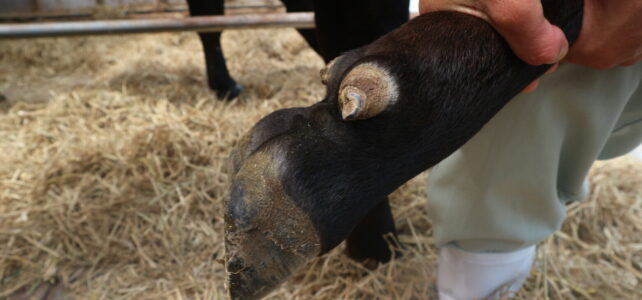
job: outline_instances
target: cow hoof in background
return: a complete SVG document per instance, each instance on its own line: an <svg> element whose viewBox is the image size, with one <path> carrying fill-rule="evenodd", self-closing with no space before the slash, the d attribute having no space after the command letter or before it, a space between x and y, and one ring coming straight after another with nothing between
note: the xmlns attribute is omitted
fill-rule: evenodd
<svg viewBox="0 0 642 300"><path fill-rule="evenodd" d="M244 91L243 87L236 83L237 82L232 82L231 84L225 87L221 88L212 88L216 93L216 95L219 100L223 100L230 101L238 97L239 94Z"/></svg>

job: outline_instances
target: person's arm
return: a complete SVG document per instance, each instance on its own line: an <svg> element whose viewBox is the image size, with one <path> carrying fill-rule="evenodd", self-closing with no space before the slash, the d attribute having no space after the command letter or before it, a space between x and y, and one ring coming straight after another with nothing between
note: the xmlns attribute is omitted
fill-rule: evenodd
<svg viewBox="0 0 642 300"><path fill-rule="evenodd" d="M582 65L597 69L606 69L618 66L626 66L636 64L642 60L642 0L585 0L584 17L582 28L580 35L564 61Z"/></svg>
<svg viewBox="0 0 642 300"><path fill-rule="evenodd" d="M518 57L530 64L535 65L556 63L563 59L564 61L598 69L605 69L617 66L632 65L642 60L642 0L585 0L583 24L579 38L569 52L567 41L559 28L551 24L544 18L540 0L420 0L420 13L441 10L448 10L466 13L485 19L505 38ZM525 90L532 90L536 86L536 82Z"/></svg>

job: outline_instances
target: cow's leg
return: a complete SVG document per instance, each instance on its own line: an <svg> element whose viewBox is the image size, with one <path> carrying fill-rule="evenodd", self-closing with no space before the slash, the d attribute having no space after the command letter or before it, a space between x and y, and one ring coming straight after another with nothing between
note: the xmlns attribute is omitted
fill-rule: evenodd
<svg viewBox="0 0 642 300"><path fill-rule="evenodd" d="M360 47L372 42L387 33L397 28L408 21L409 15L409 0L314 0L315 20L320 49L326 62L331 60L347 51Z"/></svg>
<svg viewBox="0 0 642 300"><path fill-rule="evenodd" d="M531 66L518 59L507 44L490 25L475 17L453 12L436 12L423 15L363 48L351 51L334 61L322 75L327 88L327 99L309 107L280 110L262 119L238 145L232 157L231 196L225 208L226 234L226 257L231 299L250 299L264 295L312 258L329 251L351 235L352 231L378 206L381 200L405 182L439 162L464 144L512 98L531 82L546 72L551 65ZM543 0L545 14L552 24L560 26L572 44L579 33L582 19L582 0Z"/></svg>
<svg viewBox="0 0 642 300"><path fill-rule="evenodd" d="M283 4L285 5L288 12L303 12L314 11L314 6L312 0L282 0ZM315 29L298 29L298 31L303 37L307 41L308 45L316 51L320 55L322 55L317 38Z"/></svg>
<svg viewBox="0 0 642 300"><path fill-rule="evenodd" d="M202 43L206 62L206 70L208 78L208 84L210 88L216 92L219 99L232 99L238 96L242 89L230 75L226 65L225 59L222 52L220 41L221 32L209 32L207 33L198 33ZM217 15L223 15L224 11L224 0L187 0L191 16Z"/></svg>
<svg viewBox="0 0 642 300"><path fill-rule="evenodd" d="M390 260L392 253L388 243L391 237L396 236L395 225L388 199L387 198L382 201L373 209L369 213L350 234L347 239L347 246L346 251L348 256L353 259L368 264L368 260L373 260L379 262L386 262Z"/></svg>

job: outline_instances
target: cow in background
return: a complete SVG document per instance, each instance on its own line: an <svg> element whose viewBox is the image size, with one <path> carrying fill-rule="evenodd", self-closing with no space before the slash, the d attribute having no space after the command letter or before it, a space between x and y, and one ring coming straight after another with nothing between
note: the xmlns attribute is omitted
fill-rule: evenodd
<svg viewBox="0 0 642 300"><path fill-rule="evenodd" d="M282 0L288 12L294 12L315 11L315 17L316 29L304 29L298 30L310 46L324 59L326 63L345 52L365 45L400 26L408 21L409 0L355 0L335 1L313 0ZM199 34L204 50L209 87L216 92L219 99L232 99L238 96L243 89L231 76L227 68L220 41L221 32L203 32ZM224 0L187 0L191 16L224 15Z"/></svg>

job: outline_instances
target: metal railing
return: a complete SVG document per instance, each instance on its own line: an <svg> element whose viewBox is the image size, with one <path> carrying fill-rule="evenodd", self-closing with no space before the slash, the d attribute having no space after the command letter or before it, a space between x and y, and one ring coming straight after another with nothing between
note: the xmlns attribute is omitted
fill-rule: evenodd
<svg viewBox="0 0 642 300"><path fill-rule="evenodd" d="M212 16L177 18L161 19L106 20L92 21L57 22L31 23L0 24L0 38L21 38L88 35L125 34L176 31L221 31L226 29L278 27L314 28L314 13L300 13L255 14L226 16Z"/></svg>

